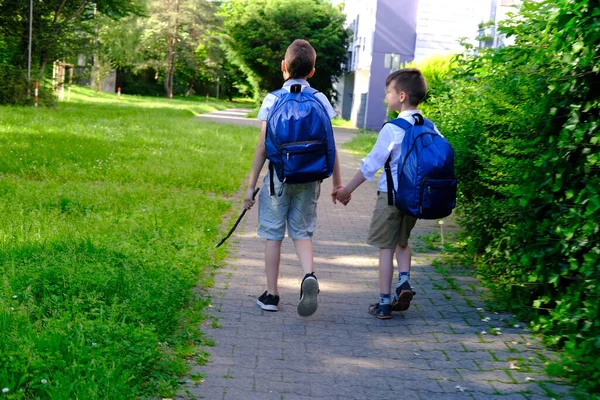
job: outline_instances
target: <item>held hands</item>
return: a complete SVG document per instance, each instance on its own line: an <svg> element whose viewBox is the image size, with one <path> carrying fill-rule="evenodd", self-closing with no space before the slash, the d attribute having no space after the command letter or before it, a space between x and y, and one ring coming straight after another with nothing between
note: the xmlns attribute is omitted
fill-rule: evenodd
<svg viewBox="0 0 600 400"><path fill-rule="evenodd" d="M244 196L244 208L247 210L251 209L255 202L254 195L255 189L251 187L249 187L246 192Z"/></svg>
<svg viewBox="0 0 600 400"><path fill-rule="evenodd" d="M344 190L345 187L342 185L335 188L334 189L331 194L332 198L332 203L336 204L338 200L340 202L345 206L349 203L352 197L351 194Z"/></svg>

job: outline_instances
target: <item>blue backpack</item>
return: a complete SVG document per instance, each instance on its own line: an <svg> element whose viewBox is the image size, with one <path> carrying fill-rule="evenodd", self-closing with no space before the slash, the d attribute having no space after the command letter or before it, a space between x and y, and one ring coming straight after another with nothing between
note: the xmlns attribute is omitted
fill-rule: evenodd
<svg viewBox="0 0 600 400"><path fill-rule="evenodd" d="M398 187L395 194L396 206L404 213L422 219L436 219L449 216L456 205L457 180L454 174L454 152L449 142L436 131L433 123L419 114L413 114L416 121L414 126L404 119L398 118L389 122L403 129L405 134L401 147L401 154L398 164ZM388 204L392 205L393 182L389 165L391 158L391 154L385 166L388 185Z"/></svg>
<svg viewBox="0 0 600 400"><path fill-rule="evenodd" d="M267 116L267 125L265 142L266 156L269 161L271 196L274 192L273 172L275 172L282 183L295 184L320 181L332 175L336 154L333 130L330 119L323 105L314 95L319 92L307 86L303 91L301 85L295 84L290 87L290 91L284 88L271 93L278 98ZM279 195L284 191L282 185Z"/></svg>

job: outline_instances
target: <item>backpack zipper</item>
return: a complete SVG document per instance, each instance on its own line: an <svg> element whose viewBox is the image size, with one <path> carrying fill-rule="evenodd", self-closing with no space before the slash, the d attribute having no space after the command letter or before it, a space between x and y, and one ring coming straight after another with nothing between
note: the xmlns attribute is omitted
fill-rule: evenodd
<svg viewBox="0 0 600 400"><path fill-rule="evenodd" d="M288 161L290 159L290 155L293 155L308 154L320 152L320 149L316 149L314 150L302 152L290 152L286 153L286 157Z"/></svg>
<svg viewBox="0 0 600 400"><path fill-rule="evenodd" d="M321 143L326 141L320 140L311 140L313 141L308 141L290 142L284 143L280 145L280 151L281 149L282 151L285 146L294 145L311 144L314 143Z"/></svg>

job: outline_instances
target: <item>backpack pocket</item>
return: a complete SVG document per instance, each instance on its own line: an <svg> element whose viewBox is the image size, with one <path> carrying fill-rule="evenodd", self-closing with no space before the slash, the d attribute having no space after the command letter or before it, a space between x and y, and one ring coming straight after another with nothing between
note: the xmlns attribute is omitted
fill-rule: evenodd
<svg viewBox="0 0 600 400"><path fill-rule="evenodd" d="M325 142L320 141L311 141L286 143L281 146L281 152L283 164L283 174L286 183L306 183L321 180L327 178L327 146Z"/></svg>
<svg viewBox="0 0 600 400"><path fill-rule="evenodd" d="M427 219L436 219L445 217L451 214L456 205L457 181L455 178L436 179L426 177L421 181L420 218Z"/></svg>

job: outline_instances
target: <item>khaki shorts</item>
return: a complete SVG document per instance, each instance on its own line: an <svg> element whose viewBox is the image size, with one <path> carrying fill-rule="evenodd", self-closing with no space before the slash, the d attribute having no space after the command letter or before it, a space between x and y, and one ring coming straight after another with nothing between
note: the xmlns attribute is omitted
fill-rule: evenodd
<svg viewBox="0 0 600 400"><path fill-rule="evenodd" d="M370 245L378 248L395 249L397 245L404 247L408 246L408 241L411 232L416 223L417 218L403 214L395 205L388 205L388 198L386 192L379 192L371 221L367 242Z"/></svg>

